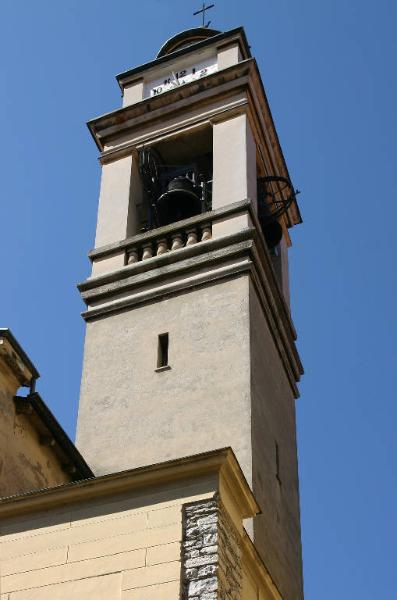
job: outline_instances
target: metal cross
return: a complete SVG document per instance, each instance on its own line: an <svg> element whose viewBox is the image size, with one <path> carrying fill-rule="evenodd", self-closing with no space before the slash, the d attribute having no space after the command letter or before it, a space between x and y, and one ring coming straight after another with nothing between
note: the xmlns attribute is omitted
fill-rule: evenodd
<svg viewBox="0 0 397 600"><path fill-rule="evenodd" d="M206 26L205 24L205 15L206 11L214 7L215 5L216 4L212 4L208 6L206 6L205 2L203 2L202 9L197 11L193 13L194 16L198 15L202 13L202 27L209 27L211 21L208 22Z"/></svg>

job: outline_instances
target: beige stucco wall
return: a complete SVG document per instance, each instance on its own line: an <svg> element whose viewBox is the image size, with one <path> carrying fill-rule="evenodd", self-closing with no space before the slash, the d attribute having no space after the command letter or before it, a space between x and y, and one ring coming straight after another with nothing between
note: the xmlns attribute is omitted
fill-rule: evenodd
<svg viewBox="0 0 397 600"><path fill-rule="evenodd" d="M82 598L89 600L178 600L180 596L180 579L181 573L180 548L182 537L182 504L214 495L214 481L202 479L199 483L174 484L160 489L115 496L81 502L75 506L55 508L42 513L3 519L0 526L0 586L1 600L68 600Z"/></svg>
<svg viewBox="0 0 397 600"><path fill-rule="evenodd" d="M100 474L146 465L226 446L232 446L249 481L251 480L251 429L249 399L249 345L248 276L243 276L238 279L222 282L134 308L87 324L83 373L77 431L77 445L94 471ZM158 335L169 332L169 363L171 370L156 372L157 363Z"/></svg>
<svg viewBox="0 0 397 600"><path fill-rule="evenodd" d="M244 275L140 306L87 323L84 366L78 424L77 444L96 474L100 474L162 461L227 446L232 447L262 510L254 525L253 538L260 554L288 600L298 600L302 594L298 486L295 428L295 397L258 296L249 275ZM169 332L169 370L156 372L158 334ZM277 478L276 442L279 448L281 485Z"/></svg>
<svg viewBox="0 0 397 600"><path fill-rule="evenodd" d="M236 64L242 60L242 57L239 44L237 41L232 43L225 46L220 47L217 52L218 62L218 70L224 69Z"/></svg>
<svg viewBox="0 0 397 600"><path fill-rule="evenodd" d="M132 163L133 161L132 154L109 163L103 165L102 170L96 234L95 245L97 247L121 240L125 238L127 234L128 219L130 202Z"/></svg>
<svg viewBox="0 0 397 600"><path fill-rule="evenodd" d="M302 598L302 576L299 493L296 439L295 406L295 399L272 338L257 292L251 282L250 287L250 327L252 442L253 465L252 463L253 491L263 511L254 521L254 534L255 544L285 598L296 600ZM278 446L279 472L277 475L276 443Z"/></svg>
<svg viewBox="0 0 397 600"><path fill-rule="evenodd" d="M235 202L250 198L256 209L257 187L256 146L247 114L243 114L214 124L213 129L213 192L212 205L213 209Z"/></svg>
<svg viewBox="0 0 397 600"><path fill-rule="evenodd" d="M51 448L40 444L39 437L26 416L17 414L13 399L17 392L19 384L8 365L3 362L0 356L0 497L9 496L27 491L56 485L70 481L70 477L63 470Z"/></svg>
<svg viewBox="0 0 397 600"><path fill-rule="evenodd" d="M134 81L129 85L124 88L123 95L123 101L122 105L125 107L136 103L142 101L144 92L144 78L139 79Z"/></svg>

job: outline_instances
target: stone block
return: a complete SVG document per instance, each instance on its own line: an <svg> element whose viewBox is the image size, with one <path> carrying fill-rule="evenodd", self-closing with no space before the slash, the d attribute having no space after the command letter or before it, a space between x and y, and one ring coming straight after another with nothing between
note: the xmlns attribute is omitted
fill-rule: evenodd
<svg viewBox="0 0 397 600"><path fill-rule="evenodd" d="M204 593L208 593L215 592L218 588L218 581L216 577L210 577L208 578L200 579L195 581L191 581L188 586L188 591L189 597L197 595L200 596Z"/></svg>
<svg viewBox="0 0 397 600"><path fill-rule="evenodd" d="M141 513L125 518L115 518L77 527L70 527L66 529L62 529L45 534L38 534L32 530L30 537L26 537L10 540L0 544L0 554L3 560L20 555L47 550L48 548L67 545L78 544L83 542L96 540L114 536L114 535L146 529L147 522L146 513Z"/></svg>
<svg viewBox="0 0 397 600"><path fill-rule="evenodd" d="M182 535L182 529L181 525L170 525L172 526L166 527L127 533L91 542L83 543L70 546L68 561L71 562L124 552L136 549L149 547L150 551L156 550L150 546L161 548L167 545L172 545L172 542L180 542Z"/></svg>
<svg viewBox="0 0 397 600"><path fill-rule="evenodd" d="M92 577L76 581L54 585L49 585L44 587L17 592L10 595L10 600L76 600L80 599L89 600L120 600L121 596L121 574L114 573L103 577Z"/></svg>
<svg viewBox="0 0 397 600"><path fill-rule="evenodd" d="M42 534L69 528L71 525L70 511L54 511L49 513L40 513L32 516L4 519L0 526L1 542L22 537L31 536L33 531Z"/></svg>
<svg viewBox="0 0 397 600"><path fill-rule="evenodd" d="M2 578L2 592L13 592L28 589L59 584L90 577L95 577L125 570L135 569L139 571L141 567L145 564L145 550L137 550L132 552L120 554L109 557L104 557L91 560L65 564L65 565L36 570L25 573L7 576Z"/></svg>
<svg viewBox="0 0 397 600"><path fill-rule="evenodd" d="M162 510L153 510L148 513L148 528L163 527L172 524L177 523L182 521L182 514L181 505L160 509Z"/></svg>
<svg viewBox="0 0 397 600"><path fill-rule="evenodd" d="M146 561L147 566L174 561L180 560L181 549L179 541L174 543L161 545L147 548Z"/></svg>
<svg viewBox="0 0 397 600"><path fill-rule="evenodd" d="M173 562L140 568L129 571L123 573L122 585L122 589L125 590L141 587L151 586L157 584L180 580L180 574L181 564L178 560Z"/></svg>
<svg viewBox="0 0 397 600"><path fill-rule="evenodd" d="M180 600L180 584L179 580L166 583L155 585L124 591L122 593L122 600Z"/></svg>
<svg viewBox="0 0 397 600"><path fill-rule="evenodd" d="M2 577L18 573L26 572L53 566L61 565L67 562L67 547L60 548L53 548L46 551L26 555L2 561L0 567L1 578Z"/></svg>

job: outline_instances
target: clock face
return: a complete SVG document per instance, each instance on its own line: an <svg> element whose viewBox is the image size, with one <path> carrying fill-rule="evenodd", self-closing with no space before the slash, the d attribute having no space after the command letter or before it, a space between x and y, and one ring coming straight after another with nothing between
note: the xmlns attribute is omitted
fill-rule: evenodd
<svg viewBox="0 0 397 600"><path fill-rule="evenodd" d="M201 62L196 63L185 67L177 71L165 72L163 76L155 80L149 82L146 88L146 97L153 97L186 84L204 77L218 71L217 57L213 57Z"/></svg>

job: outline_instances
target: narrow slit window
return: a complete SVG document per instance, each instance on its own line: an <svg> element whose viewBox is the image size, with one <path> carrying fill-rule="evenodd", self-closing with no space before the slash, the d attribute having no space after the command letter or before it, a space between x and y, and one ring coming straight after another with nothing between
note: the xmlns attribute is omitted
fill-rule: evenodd
<svg viewBox="0 0 397 600"><path fill-rule="evenodd" d="M165 333L158 336L158 353L157 368L168 366L168 360L169 338L169 334Z"/></svg>
<svg viewBox="0 0 397 600"><path fill-rule="evenodd" d="M276 477L279 484L281 485L280 468L280 457L279 446L277 442L275 442L275 449L276 469Z"/></svg>

